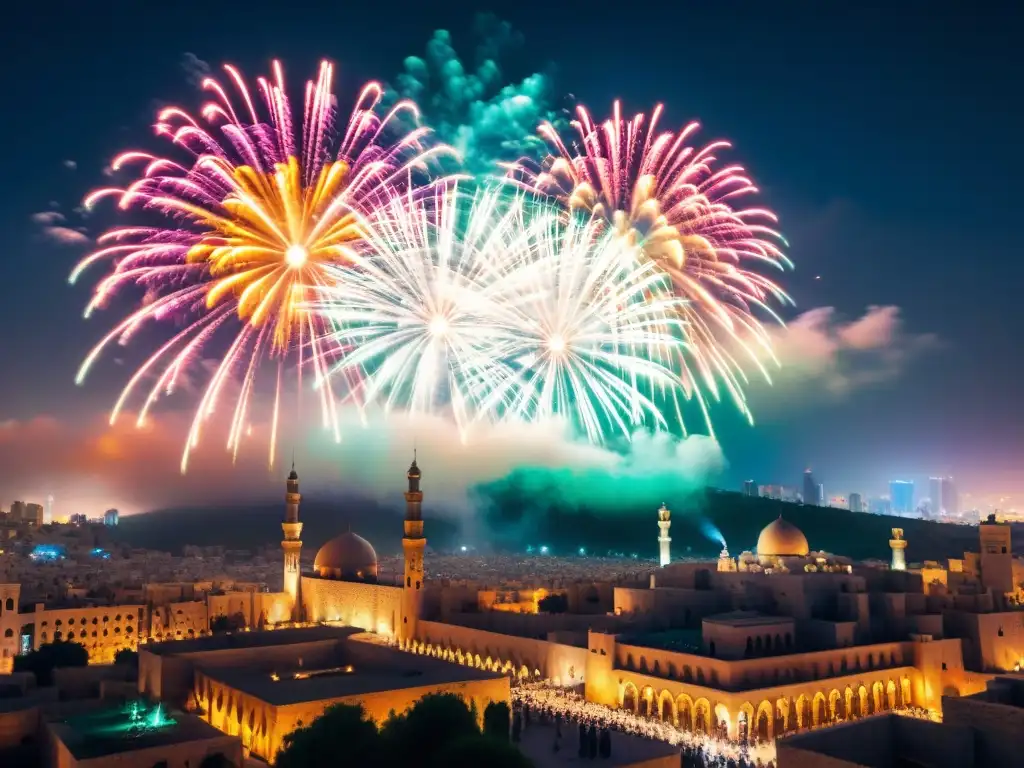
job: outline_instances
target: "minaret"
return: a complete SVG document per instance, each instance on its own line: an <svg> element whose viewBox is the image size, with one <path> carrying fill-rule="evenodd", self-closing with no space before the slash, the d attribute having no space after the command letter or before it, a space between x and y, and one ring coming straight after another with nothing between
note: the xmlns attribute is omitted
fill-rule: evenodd
<svg viewBox="0 0 1024 768"><path fill-rule="evenodd" d="M282 526L284 537L282 544L284 555L284 591L290 598L292 620L298 620L301 613L300 596L300 559L302 543L300 538L303 525L299 520L299 508L300 498L298 476L293 463L291 471L286 482L286 514Z"/></svg>
<svg viewBox="0 0 1024 768"><path fill-rule="evenodd" d="M422 602L423 572L423 558L426 541L423 535L422 504L423 494L420 488L421 473L418 467L414 452L414 459L407 473L408 489L405 493L406 511L402 543L404 555L404 577L401 624L397 629L398 639L408 642L416 637L416 630Z"/></svg>
<svg viewBox="0 0 1024 768"><path fill-rule="evenodd" d="M907 543L903 538L903 529L899 528L892 528L892 538L889 543L892 550L891 570L898 571L906 571L905 551Z"/></svg>
<svg viewBox="0 0 1024 768"><path fill-rule="evenodd" d="M669 536L669 531L671 523L671 514L664 502L658 511L658 525L660 533L658 539L660 551L659 563L662 567L667 566L670 562L670 547L671 539Z"/></svg>

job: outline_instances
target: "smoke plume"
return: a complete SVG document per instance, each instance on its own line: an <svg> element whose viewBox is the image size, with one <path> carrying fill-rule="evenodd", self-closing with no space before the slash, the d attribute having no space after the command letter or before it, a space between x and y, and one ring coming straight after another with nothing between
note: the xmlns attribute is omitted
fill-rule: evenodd
<svg viewBox="0 0 1024 768"><path fill-rule="evenodd" d="M411 56L405 59L403 72L397 76L394 89L402 97L415 101L421 109L422 120L436 131L438 138L459 151L468 170L474 173L493 171L496 163L512 161L522 157L538 158L544 146L536 134L537 127L544 120L556 121L559 116L555 108L551 72L529 74L517 82L510 82L502 67L523 45L523 37L508 24L491 15L480 15L476 21L476 35L479 40L472 70L465 64L454 47L451 34L445 30L437 30L427 45L425 57Z"/></svg>

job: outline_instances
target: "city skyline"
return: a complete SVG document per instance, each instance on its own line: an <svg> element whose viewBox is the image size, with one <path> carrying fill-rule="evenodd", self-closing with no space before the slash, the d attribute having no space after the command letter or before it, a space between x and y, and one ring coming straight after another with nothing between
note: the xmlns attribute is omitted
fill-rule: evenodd
<svg viewBox="0 0 1024 768"><path fill-rule="evenodd" d="M892 478L956 477L961 495L1023 492L1018 468L1024 450L1015 382L1020 376L1008 330L1024 322L1012 293L1022 265L1011 261L994 281L989 260L968 269L960 256L966 243L990 253L1007 253L1015 241L1009 194L1021 159L1013 150L1023 115L998 96L1019 78L1019 61L992 68L993 43L1014 26L996 13L967 24L954 5L924 18L908 8L890 10L883 26L852 10L831 9L810 19L796 3L751 11L740 19L719 8L665 11L664 32L628 18L620 26L529 3L508 10L508 19L527 41L502 74L515 83L536 72L557 71L556 104L567 93L603 112L619 96L629 114L665 102L664 126L699 118L708 137L726 137L760 186L763 201L778 214L796 269L782 280L796 302L773 335L783 366L772 387L751 383L752 427L727 404L712 405L721 451L699 462L693 476L730 489L744 482L795 484L808 462L829 493L875 493ZM26 372L2 384L0 498L79 503L129 512L173 504L212 483L227 497L272 490L284 467L260 468L255 436L236 466L212 437L197 468L184 479L177 475L185 416L195 404L197 382L189 381L136 437L104 425L113 397L139 359L140 347L125 347L81 388L72 382L77 367L108 321L82 321L88 288L66 286L70 268L109 221L101 212L84 218L76 210L86 192L105 183L109 161L125 145L151 148L154 104L198 105L197 77L230 61L252 75L279 55L297 79L323 56L336 61L346 102L367 78L395 80L407 55L422 53L435 28L447 28L462 57L471 61L476 45L470 14L456 4L431 15L414 6L404 15L408 26L371 44L331 33L338 26L374 26L370 9L326 10L317 29L300 28L257 6L245 17L202 6L203 25L192 24L187 9L169 15L160 8L132 9L107 26L74 8L56 26L21 8L11 22L26 30L11 50L26 68L11 97L33 115L33 131L2 125L13 184L0 193L0 220L12 257L0 317L12 333L4 368ZM311 468L311 480L346 492L371 483L372 469L344 459ZM549 441L548 432L483 446L489 455L506 450L511 458L463 478L467 488L532 457L524 443ZM691 44L718 66L678 68L665 35L681 24L704 30ZM566 442L548 453L553 467L601 466L620 466L606 454ZM1000 162L976 167L956 151L966 130L982 132ZM317 436L281 439L279 454L335 451ZM939 193L971 184L990 190L983 204ZM594 58L585 40L618 35L624 43ZM415 437L395 427L386 455L404 454ZM102 61L91 54L90 36L112 40ZM793 46L820 63L812 70L792 64ZM959 310L947 313L935 296L957 296ZM164 28L160 39L141 41L136 29ZM554 32L564 23L582 31L568 40ZM369 439L360 426L344 436L350 444ZM954 32L960 44L955 53L942 42ZM886 113L885 132L867 117ZM24 307L46 307L25 322ZM966 106L951 116L945 106L952 102ZM879 184L879 169L898 169Z"/></svg>

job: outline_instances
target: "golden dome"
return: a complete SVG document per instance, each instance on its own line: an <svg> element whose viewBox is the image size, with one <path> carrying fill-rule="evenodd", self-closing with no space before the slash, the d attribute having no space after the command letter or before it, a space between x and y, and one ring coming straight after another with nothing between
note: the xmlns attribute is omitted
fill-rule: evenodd
<svg viewBox="0 0 1024 768"><path fill-rule="evenodd" d="M321 578L356 581L376 582L378 577L378 563L376 554L371 544L363 538L352 532L346 532L330 540L321 547L314 560L314 573Z"/></svg>
<svg viewBox="0 0 1024 768"><path fill-rule="evenodd" d="M790 556L803 557L808 555L809 551L808 541L799 528L783 519L781 515L762 530L759 536L756 549L758 556Z"/></svg>

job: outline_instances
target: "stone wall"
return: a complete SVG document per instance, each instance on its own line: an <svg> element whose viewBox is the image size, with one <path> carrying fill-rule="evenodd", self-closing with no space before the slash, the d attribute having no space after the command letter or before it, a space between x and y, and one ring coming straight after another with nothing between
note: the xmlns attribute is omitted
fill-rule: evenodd
<svg viewBox="0 0 1024 768"><path fill-rule="evenodd" d="M301 597L307 621L336 623L347 626L351 626L389 636L395 635L401 615L402 605L402 588L398 586L339 581L303 576L301 587Z"/></svg>

